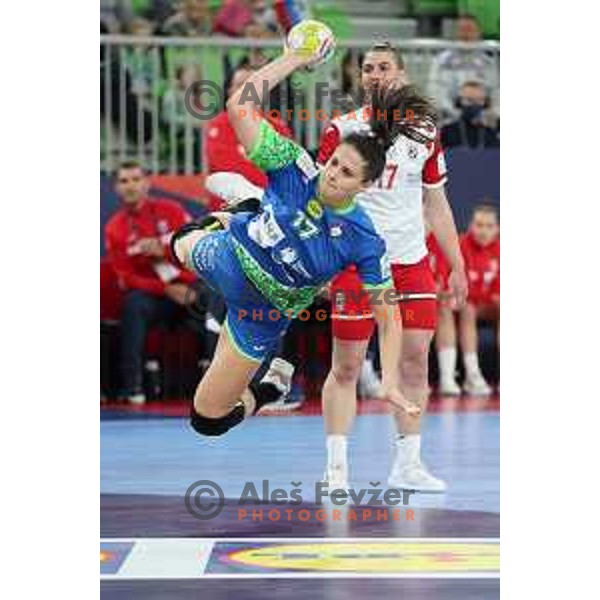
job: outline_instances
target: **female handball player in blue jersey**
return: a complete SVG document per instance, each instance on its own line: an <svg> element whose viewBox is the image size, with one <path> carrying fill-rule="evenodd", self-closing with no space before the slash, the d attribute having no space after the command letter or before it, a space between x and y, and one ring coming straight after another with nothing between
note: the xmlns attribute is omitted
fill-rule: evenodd
<svg viewBox="0 0 600 600"><path fill-rule="evenodd" d="M396 124L376 116L388 106L382 93L374 107L370 133L349 135L339 146L321 172L304 149L292 141L279 135L260 115L260 104L268 92L297 69L313 64L315 59L286 51L283 55L253 74L227 102L227 111L237 136L251 160L268 174L268 184L258 213L215 213L210 224L189 224L174 235L172 242L173 254L180 262L193 270L225 298L227 315L212 362L195 392L191 424L202 435L222 435L258 408L252 391L246 389L259 365L275 346L294 315L311 304L319 289L335 275L351 264L355 264L365 287L384 289L373 303L373 311L378 323L384 387L387 399L410 413L418 413L418 407L405 401L399 390L397 376L401 339L401 322L396 301L384 301L394 293L383 242L370 219L354 200L355 195L369 186L381 176Z"/></svg>

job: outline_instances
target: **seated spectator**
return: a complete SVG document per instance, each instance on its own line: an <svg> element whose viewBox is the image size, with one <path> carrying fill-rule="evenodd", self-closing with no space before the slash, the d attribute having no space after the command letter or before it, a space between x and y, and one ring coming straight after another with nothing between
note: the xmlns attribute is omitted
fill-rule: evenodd
<svg viewBox="0 0 600 600"><path fill-rule="evenodd" d="M500 316L500 246L498 212L495 206L487 204L480 204L474 209L468 232L461 237L461 247L465 262L469 283L469 292L466 306L458 313L458 333L465 371L464 393L475 396L489 396L492 390L481 373L478 356L478 341L477 324L478 320L492 322L498 329ZM447 269L444 265L444 260L434 240L429 240L430 253L434 256L436 268L442 290L438 312L438 327L436 333L436 344L440 376L440 393L444 395L459 395L461 390L456 381L457 335L455 315L445 301L443 292L446 288Z"/></svg>
<svg viewBox="0 0 600 600"><path fill-rule="evenodd" d="M151 324L184 317L188 314L180 308L196 302L196 278L192 273L179 269L168 259L168 244L171 233L188 221L190 217L179 204L169 200L149 199L148 194L149 182L141 166L135 161L121 163L116 174L115 187L123 205L110 219L105 228L105 242L108 259L118 278L121 289L125 292L121 322L121 343L120 366L122 381L122 396L137 404L145 402L143 391L143 355L146 333Z"/></svg>
<svg viewBox="0 0 600 600"><path fill-rule="evenodd" d="M496 122L499 118L499 66L496 60L487 52L477 47L462 49L450 49L442 52L433 60L429 77L429 94L435 99L442 118L442 123L447 123L460 118L460 110L455 105L455 100L459 94L460 87L467 81L477 81L484 86L486 94L490 99L489 107L485 111L484 117L488 126L495 127ZM481 30L475 17L468 15L463 15L458 19L457 28L457 40L466 44L475 44L481 40Z"/></svg>
<svg viewBox="0 0 600 600"><path fill-rule="evenodd" d="M277 21L275 13L272 9L267 7L265 0L227 0L215 18L214 32L234 37L268 38L277 36Z"/></svg>
<svg viewBox="0 0 600 600"><path fill-rule="evenodd" d="M180 7L176 13L165 21L162 31L165 35L185 37L196 36L207 36L213 31L213 10L208 0L181 0Z"/></svg>
<svg viewBox="0 0 600 600"><path fill-rule="evenodd" d="M484 86L476 81L464 83L461 87L459 95L456 100L456 106L461 111L458 119L442 127L441 133L442 145L447 148L462 146L472 148L497 148L500 144L498 129L487 126L484 117L484 112L489 102Z"/></svg>

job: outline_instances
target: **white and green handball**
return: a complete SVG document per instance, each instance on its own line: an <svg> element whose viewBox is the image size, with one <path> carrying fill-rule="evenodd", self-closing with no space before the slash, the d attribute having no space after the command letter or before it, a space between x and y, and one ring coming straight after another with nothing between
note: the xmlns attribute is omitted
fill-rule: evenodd
<svg viewBox="0 0 600 600"><path fill-rule="evenodd" d="M289 32L287 38L287 45L290 52L299 56L308 61L310 66L314 67L322 64L326 62L333 56L336 42L334 35L327 25L321 22L314 20L304 20L295 25Z"/></svg>

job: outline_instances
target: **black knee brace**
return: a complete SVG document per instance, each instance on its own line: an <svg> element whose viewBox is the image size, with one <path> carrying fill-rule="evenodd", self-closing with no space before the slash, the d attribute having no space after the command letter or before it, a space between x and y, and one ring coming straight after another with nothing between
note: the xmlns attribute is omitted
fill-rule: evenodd
<svg viewBox="0 0 600 600"><path fill-rule="evenodd" d="M242 212L250 212L255 213L259 211L261 203L259 199L253 198L248 198L231 207L225 209L225 212L228 212L234 214Z"/></svg>
<svg viewBox="0 0 600 600"><path fill-rule="evenodd" d="M202 435L209 436L218 436L222 435L245 419L245 406L243 402L239 401L231 412L224 416L216 418L206 417L199 414L192 405L191 412L191 425L195 431Z"/></svg>
<svg viewBox="0 0 600 600"><path fill-rule="evenodd" d="M170 241L170 249L171 257L178 266L185 268L185 266L181 262L175 251L175 245L177 241L194 231L202 230L203 231L216 231L224 228L222 224L218 219L211 215L208 215L198 222L193 221L185 224L175 232L172 234Z"/></svg>

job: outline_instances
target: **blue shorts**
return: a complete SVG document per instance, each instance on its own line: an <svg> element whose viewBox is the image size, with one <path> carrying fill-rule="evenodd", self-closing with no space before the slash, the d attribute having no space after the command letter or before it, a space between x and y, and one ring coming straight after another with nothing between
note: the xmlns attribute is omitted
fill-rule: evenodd
<svg viewBox="0 0 600 600"><path fill-rule="evenodd" d="M286 314L279 311L264 298L246 277L238 261L230 235L227 231L217 231L206 235L197 242L192 251L192 259L197 274L212 288L224 297L227 308L227 312L224 327L234 345L241 355L254 361L261 362L276 347L280 337L284 333L291 322Z"/></svg>

